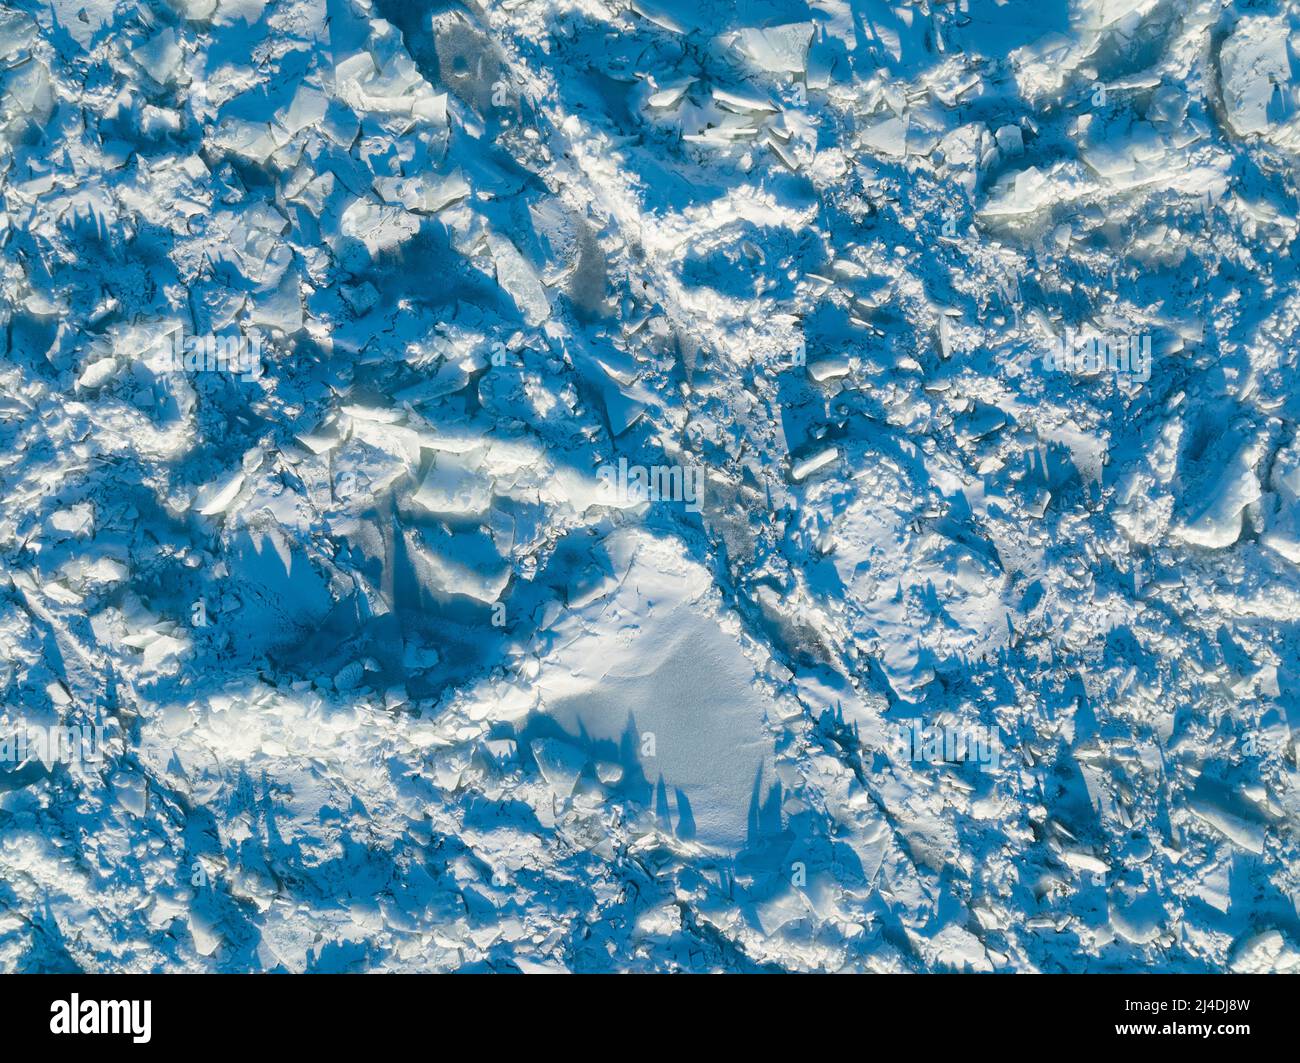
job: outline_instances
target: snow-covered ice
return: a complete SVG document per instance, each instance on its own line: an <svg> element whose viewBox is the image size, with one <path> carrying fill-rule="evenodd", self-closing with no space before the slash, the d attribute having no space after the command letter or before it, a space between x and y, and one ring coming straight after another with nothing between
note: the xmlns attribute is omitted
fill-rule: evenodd
<svg viewBox="0 0 1300 1063"><path fill-rule="evenodd" d="M0 22L0 971L1292 971L1299 963L1300 402L1296 392L1300 4L1133 0L464 0L11 0Z"/></svg>

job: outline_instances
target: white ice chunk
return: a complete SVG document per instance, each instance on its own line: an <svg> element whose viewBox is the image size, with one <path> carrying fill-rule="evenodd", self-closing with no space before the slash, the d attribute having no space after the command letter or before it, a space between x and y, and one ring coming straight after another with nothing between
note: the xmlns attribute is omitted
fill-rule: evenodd
<svg viewBox="0 0 1300 1063"><path fill-rule="evenodd" d="M812 22L802 22L775 26L764 29L746 29L738 31L732 38L743 54L758 68L771 73L802 73L806 69L808 51L814 29Z"/></svg>
<svg viewBox="0 0 1300 1063"><path fill-rule="evenodd" d="M487 511L492 495L492 482L479 470L481 454L462 455L439 453L412 500L435 514L460 516L479 515Z"/></svg>
<svg viewBox="0 0 1300 1063"><path fill-rule="evenodd" d="M184 57L174 28L167 27L131 52L132 57L140 66L148 76L160 85L165 85L174 80L180 69Z"/></svg>
<svg viewBox="0 0 1300 1063"><path fill-rule="evenodd" d="M378 203L368 198L357 198L345 209L340 220L340 230L346 235L362 241L371 255L395 248L418 233L420 222L418 217L399 207Z"/></svg>
<svg viewBox="0 0 1300 1063"><path fill-rule="evenodd" d="M1234 972L1252 974L1293 972L1300 967L1300 952L1275 928L1254 935L1237 944L1231 960L1231 968Z"/></svg>
<svg viewBox="0 0 1300 1063"><path fill-rule="evenodd" d="M1296 564L1300 564L1300 435L1290 445L1279 450L1274 461L1270 477L1270 485L1276 494L1273 511L1268 515L1266 531L1261 536L1260 542Z"/></svg>
<svg viewBox="0 0 1300 1063"><path fill-rule="evenodd" d="M195 498L194 506L201 515L210 516L222 513L233 503L244 483L244 473L240 471L227 479L215 481L202 489Z"/></svg>
<svg viewBox="0 0 1300 1063"><path fill-rule="evenodd" d="M582 751L571 745L555 739L539 739L532 742L530 747L544 778L562 799L572 794L587 760Z"/></svg>
<svg viewBox="0 0 1300 1063"><path fill-rule="evenodd" d="M1261 486L1255 469L1260 457L1260 446L1256 443L1250 443L1240 448L1227 463L1202 510L1195 519L1171 530L1174 536L1186 542L1213 548L1223 548L1236 542L1241 533L1243 513L1246 507L1261 497Z"/></svg>
<svg viewBox="0 0 1300 1063"><path fill-rule="evenodd" d="M1215 828L1235 843L1250 852L1258 854L1263 853L1265 845L1265 832L1262 824L1247 821L1210 796L1197 794L1189 800L1188 807L1200 818Z"/></svg>
<svg viewBox="0 0 1300 1063"><path fill-rule="evenodd" d="M318 124L324 119L329 103L328 97L320 90L304 84L300 85L292 102L277 115L281 125L291 134Z"/></svg>
<svg viewBox="0 0 1300 1063"><path fill-rule="evenodd" d="M87 366L77 380L77 388L91 390L101 387L115 375L119 367L115 358L108 357L99 359Z"/></svg>
<svg viewBox="0 0 1300 1063"><path fill-rule="evenodd" d="M1098 874L1106 874L1109 870L1109 865L1102 860L1090 854L1080 851L1066 850L1061 853L1061 857L1067 865L1077 870L1092 872Z"/></svg>
<svg viewBox="0 0 1300 1063"><path fill-rule="evenodd" d="M803 480L836 461L839 456L838 449L833 446L823 450L804 460L796 463L792 468L791 475L795 481Z"/></svg>
<svg viewBox="0 0 1300 1063"><path fill-rule="evenodd" d="M1263 16L1246 16L1239 21L1233 33L1223 44L1220 55L1223 100L1232 127L1240 135L1262 132L1269 127L1269 111L1276 85L1289 83L1291 75L1286 43L1290 29L1284 19Z"/></svg>
<svg viewBox="0 0 1300 1063"><path fill-rule="evenodd" d="M876 121L865 128L862 134L862 140L865 147L877 153L900 158L907 155L908 118L904 117L891 116Z"/></svg>
<svg viewBox="0 0 1300 1063"><path fill-rule="evenodd" d="M496 264L497 283L510 295L527 323L532 326L538 326L550 316L550 307L545 289L533 268L510 240L497 234L492 234L489 238L490 249Z"/></svg>
<svg viewBox="0 0 1300 1063"><path fill-rule="evenodd" d="M1019 126L1013 125L1006 125L998 129L994 135L1000 151L1009 158L1018 157L1024 153L1024 148L1022 132Z"/></svg>

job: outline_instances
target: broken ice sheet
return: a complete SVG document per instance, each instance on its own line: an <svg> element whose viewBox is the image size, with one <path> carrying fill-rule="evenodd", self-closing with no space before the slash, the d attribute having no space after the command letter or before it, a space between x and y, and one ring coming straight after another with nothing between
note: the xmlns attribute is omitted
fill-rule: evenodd
<svg viewBox="0 0 1300 1063"><path fill-rule="evenodd" d="M442 452L437 455L419 488L412 497L414 502L436 514L461 516L480 515L486 512L492 493L492 482L481 473L482 451L459 454Z"/></svg>
<svg viewBox="0 0 1300 1063"><path fill-rule="evenodd" d="M1290 160L1300 146L1294 15L1276 11L1187 12L1152 3L848 5L583 4L580 15L533 3L458 7L276 0L175 0L154 10L59 1L0 10L0 741L21 723L106 729L105 762L0 769L1 969L332 970L1295 970L1297 962L1293 645L1300 595ZM1106 364L1057 373L1044 362L1051 342L1079 324L1154 343L1149 375ZM211 337L259 343L261 373L174 369L156 359L158 343ZM661 497L638 499L607 473L642 468ZM973 734L996 743L997 760L955 756ZM689 471L704 488L699 506L673 495Z"/></svg>

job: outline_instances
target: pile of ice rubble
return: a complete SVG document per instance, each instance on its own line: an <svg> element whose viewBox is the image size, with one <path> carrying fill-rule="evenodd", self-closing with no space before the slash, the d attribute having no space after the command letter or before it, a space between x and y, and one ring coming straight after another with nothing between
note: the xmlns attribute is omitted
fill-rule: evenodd
<svg viewBox="0 0 1300 1063"><path fill-rule="evenodd" d="M99 739L96 756L0 758L0 970L1285 970L1300 967L1296 746L1300 539L1295 156L1300 147L1300 8L1203 2L515 0L489 6L366 0L15 0L0 10L0 755L20 730L80 728ZM1146 337L1150 376L1048 371L1041 355L1069 332ZM160 337L233 336L257 357L251 372L176 370L152 358ZM619 464L703 472L699 505L608 490ZM919 737L979 731L996 755L952 764Z"/></svg>

